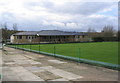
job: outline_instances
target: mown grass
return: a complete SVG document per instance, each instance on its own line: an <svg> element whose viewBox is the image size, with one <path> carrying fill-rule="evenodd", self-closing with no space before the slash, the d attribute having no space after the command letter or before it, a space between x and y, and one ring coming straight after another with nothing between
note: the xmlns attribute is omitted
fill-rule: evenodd
<svg viewBox="0 0 120 83"><path fill-rule="evenodd" d="M54 53L54 45L56 49L55 53L58 54L66 56L77 57L78 57L91 60L100 61L109 63L118 64L118 42L98 42L94 43L76 43L60 44L41 44L40 46L40 50L46 52L50 53ZM32 50L38 50L39 52L39 45L16 45L19 47L31 49L30 48L30 46ZM80 49L80 56L79 53L79 47Z"/></svg>

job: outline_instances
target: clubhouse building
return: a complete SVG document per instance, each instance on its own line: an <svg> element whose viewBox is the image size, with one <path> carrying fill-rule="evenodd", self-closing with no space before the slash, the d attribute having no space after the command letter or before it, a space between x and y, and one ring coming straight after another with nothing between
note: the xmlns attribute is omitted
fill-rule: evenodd
<svg viewBox="0 0 120 83"><path fill-rule="evenodd" d="M11 38L11 43L22 43L20 44L25 43L57 43L72 42L82 42L89 41L89 40L88 36L84 33L76 32L70 32L55 30L44 30L40 31L29 31L16 33L12 35L11 36L10 40Z"/></svg>

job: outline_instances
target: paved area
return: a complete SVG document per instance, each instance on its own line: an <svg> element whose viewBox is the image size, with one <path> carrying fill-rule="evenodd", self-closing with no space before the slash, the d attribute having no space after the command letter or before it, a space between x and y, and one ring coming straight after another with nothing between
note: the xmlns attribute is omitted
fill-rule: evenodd
<svg viewBox="0 0 120 83"><path fill-rule="evenodd" d="M30 52L28 52L16 49L5 47L5 51L3 53L3 76L2 80L5 81L71 81L69 82L76 81L117 81L118 79L118 73L117 71L105 68L93 66L87 64L79 63L67 60L62 59L49 56L38 54Z"/></svg>
<svg viewBox="0 0 120 83"><path fill-rule="evenodd" d="M2 50L0 50L0 81L1 83L1 79L2 69Z"/></svg>

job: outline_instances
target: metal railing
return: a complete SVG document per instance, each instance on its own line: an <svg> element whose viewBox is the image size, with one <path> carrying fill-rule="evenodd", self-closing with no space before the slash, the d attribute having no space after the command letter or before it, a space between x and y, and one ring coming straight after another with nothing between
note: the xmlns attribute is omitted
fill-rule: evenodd
<svg viewBox="0 0 120 83"><path fill-rule="evenodd" d="M89 64L94 65L105 67L117 70L120 70L120 65L116 64L109 63L98 61L90 60L81 58L81 48L77 48L76 50L78 51L76 51L77 53L73 54L77 56L75 57L62 55L57 52L58 48L57 46L52 46L51 50L54 52L49 53L51 52L46 52L41 50L41 45L40 44L9 44L5 46L11 47L17 49L19 49L32 52L43 54L47 55L61 58L70 60L75 61L79 63L85 63ZM35 47L33 46L35 45Z"/></svg>

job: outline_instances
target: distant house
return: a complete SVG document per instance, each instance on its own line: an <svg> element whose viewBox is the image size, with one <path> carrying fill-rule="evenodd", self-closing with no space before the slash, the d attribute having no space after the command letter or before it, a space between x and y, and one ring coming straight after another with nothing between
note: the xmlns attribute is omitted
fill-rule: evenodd
<svg viewBox="0 0 120 83"><path fill-rule="evenodd" d="M88 38L86 34L85 33L75 32L68 32L56 30L44 30L40 31L29 31L16 33L12 35L11 36L11 43L57 43L72 42L81 42L88 41Z"/></svg>

